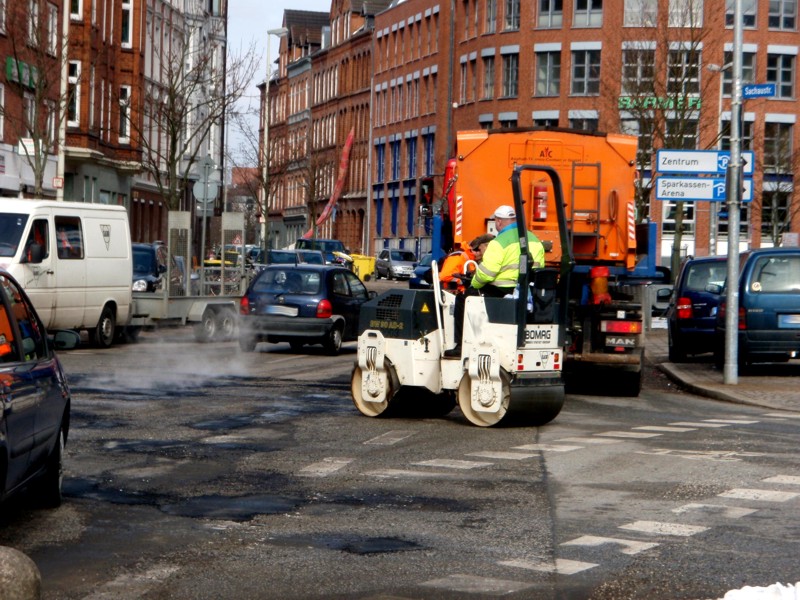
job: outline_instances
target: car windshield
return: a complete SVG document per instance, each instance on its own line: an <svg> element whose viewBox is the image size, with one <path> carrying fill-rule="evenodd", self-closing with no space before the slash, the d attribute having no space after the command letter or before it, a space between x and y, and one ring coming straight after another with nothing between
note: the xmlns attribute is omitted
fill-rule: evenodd
<svg viewBox="0 0 800 600"><path fill-rule="evenodd" d="M342 242L337 240L299 239L294 246L299 249L309 249L320 250L327 253L338 252L346 252Z"/></svg>
<svg viewBox="0 0 800 600"><path fill-rule="evenodd" d="M422 259L419 264L419 266L421 266L426 267L431 266L432 260L432 254L428 252Z"/></svg>
<svg viewBox="0 0 800 600"><path fill-rule="evenodd" d="M262 271L251 287L252 292L260 293L283 294L289 293L293 294L314 295L319 293L321 286L321 273L317 271L306 271L294 269L269 269Z"/></svg>
<svg viewBox="0 0 800 600"><path fill-rule="evenodd" d="M148 274L154 271L154 266L155 254L148 248L133 248L133 272L136 274Z"/></svg>
<svg viewBox="0 0 800 600"><path fill-rule="evenodd" d="M414 262L414 257L413 253L409 252L399 251L391 251L391 260L399 261Z"/></svg>
<svg viewBox="0 0 800 600"><path fill-rule="evenodd" d="M298 251L298 254L301 261L310 264L325 264L324 257L322 254L314 251Z"/></svg>
<svg viewBox="0 0 800 600"><path fill-rule="evenodd" d="M296 261L296 256L294 252L290 251L283 251L269 250L267 256L267 262L270 264L294 264Z"/></svg>
<svg viewBox="0 0 800 600"><path fill-rule="evenodd" d="M8 213L2 213L0 216L0 256L6 257L10 257L15 255L28 219L28 215L24 214Z"/></svg>
<svg viewBox="0 0 800 600"><path fill-rule="evenodd" d="M767 256L758 259L754 268L750 287L753 292L766 293L800 293L800 256Z"/></svg>

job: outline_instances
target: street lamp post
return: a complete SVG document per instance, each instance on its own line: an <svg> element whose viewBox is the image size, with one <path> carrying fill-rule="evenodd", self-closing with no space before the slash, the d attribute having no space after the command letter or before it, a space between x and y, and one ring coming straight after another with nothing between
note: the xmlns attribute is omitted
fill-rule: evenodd
<svg viewBox="0 0 800 600"><path fill-rule="evenodd" d="M288 29L283 27L267 30L266 67L265 98L264 120L263 161L263 193L261 235L261 242L265 251L268 250L268 239L269 193L269 138L270 106L270 95L271 67L270 36L275 35L279 39L288 33Z"/></svg>
<svg viewBox="0 0 800 600"><path fill-rule="evenodd" d="M708 64L706 69L719 74L719 86L717 120L717 149L722 150L722 125L721 121L724 80L724 72L733 67L733 62L721 66L716 64ZM710 202L710 219L709 254L713 256L717 254L717 243L718 211L715 203Z"/></svg>

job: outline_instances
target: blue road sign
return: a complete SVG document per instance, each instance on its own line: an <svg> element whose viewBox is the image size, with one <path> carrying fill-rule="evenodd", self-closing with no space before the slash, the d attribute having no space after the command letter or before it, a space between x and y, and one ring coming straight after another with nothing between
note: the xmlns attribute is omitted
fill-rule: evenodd
<svg viewBox="0 0 800 600"><path fill-rule="evenodd" d="M672 201L704 201L721 202L726 201L726 182L724 178L676 177L665 177L661 176L656 178L656 199ZM742 202L751 202L753 193L751 179L742 179L743 190L742 197Z"/></svg>
<svg viewBox="0 0 800 600"><path fill-rule="evenodd" d="M656 171L660 173L724 175L730 162L730 152L717 150L677 150L663 149L657 151L657 160ZM741 155L744 163L743 168L743 177L749 177L753 175L754 155L753 151L743 151Z"/></svg>
<svg viewBox="0 0 800 600"><path fill-rule="evenodd" d="M776 83L764 83L762 84L750 84L742 86L742 95L743 99L763 98L768 97L774 97L776 94Z"/></svg>

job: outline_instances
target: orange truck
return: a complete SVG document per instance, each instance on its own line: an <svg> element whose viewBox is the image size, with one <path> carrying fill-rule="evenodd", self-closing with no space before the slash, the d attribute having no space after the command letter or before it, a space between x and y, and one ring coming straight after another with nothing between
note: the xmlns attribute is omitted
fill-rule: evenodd
<svg viewBox="0 0 800 600"><path fill-rule="evenodd" d="M644 349L643 318L640 284L665 276L664 271L655 267L655 227L636 226L635 195L637 139L633 136L558 129L534 129L530 130L464 131L457 134L456 156L448 162L444 180L444 195L433 211L433 235L434 257L483 233L495 231L492 215L497 205L513 204L509 179L516 164L549 166L558 173L563 191L568 237L575 265L570 276L567 298L566 348L564 374L568 387L578 373L589 369L600 374L613 369L614 392L634 396L640 392ZM545 245L547 266L558 266L562 261L552 181L533 172L521 183L526 225Z"/></svg>

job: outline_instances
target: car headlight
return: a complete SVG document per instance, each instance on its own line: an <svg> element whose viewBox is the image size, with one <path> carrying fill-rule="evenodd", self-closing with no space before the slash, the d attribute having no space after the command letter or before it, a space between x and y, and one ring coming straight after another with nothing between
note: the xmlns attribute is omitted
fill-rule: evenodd
<svg viewBox="0 0 800 600"><path fill-rule="evenodd" d="M147 292L147 281L143 279L133 281L132 288L132 292Z"/></svg>

